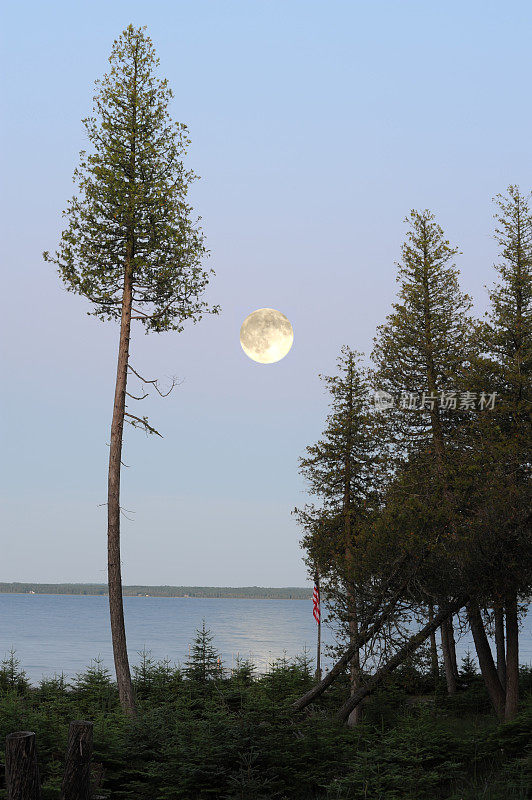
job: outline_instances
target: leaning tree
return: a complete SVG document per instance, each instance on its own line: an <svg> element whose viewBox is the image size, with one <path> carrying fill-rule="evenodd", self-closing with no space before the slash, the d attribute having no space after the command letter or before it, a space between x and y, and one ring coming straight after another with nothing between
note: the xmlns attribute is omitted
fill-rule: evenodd
<svg viewBox="0 0 532 800"><path fill-rule="evenodd" d="M181 331L186 321L198 322L204 313L218 312L201 299L213 270L206 271L201 264L206 253L204 238L187 200L188 188L196 176L182 164L189 142L186 125L172 121L168 108L173 94L166 81L155 74L159 63L153 45L144 28L135 29L131 24L113 44L109 72L97 83L92 115L83 120L91 151L82 151L74 177L78 191L62 214L68 221L55 254L43 253L45 260L56 264L66 288L90 300L93 314L102 320L117 320L120 326L116 380L111 428L108 478L108 578L111 625L115 666L121 706L129 714L136 713L127 653L123 610L120 553L120 478L124 421L157 435L145 416L131 413L125 397L134 398L127 390L129 374L159 390L157 382L145 379L130 365L130 340L132 321L137 321L146 332Z"/></svg>

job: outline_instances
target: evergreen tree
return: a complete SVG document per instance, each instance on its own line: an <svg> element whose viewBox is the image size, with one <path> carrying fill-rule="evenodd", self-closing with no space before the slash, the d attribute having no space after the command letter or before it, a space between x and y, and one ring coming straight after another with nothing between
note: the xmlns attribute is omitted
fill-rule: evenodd
<svg viewBox="0 0 532 800"><path fill-rule="evenodd" d="M399 435L397 439L410 452L431 442L439 472L443 476L444 470L446 437L456 424L459 398L451 396L461 388L474 351L474 325L470 316L471 300L459 288L458 271L452 260L458 252L444 237L443 231L429 211L418 212L413 210L406 220L410 229L402 246L402 259L398 266L399 297L385 323L378 328L372 357L376 367L374 375L375 388L391 394L394 405L388 410Z"/></svg>
<svg viewBox="0 0 532 800"><path fill-rule="evenodd" d="M191 646L189 656L185 663L184 673L187 679L204 688L209 681L218 679L224 674L220 657L213 644L214 637L210 630L206 628L205 621L203 619L201 629L197 629L195 639Z"/></svg>
<svg viewBox="0 0 532 800"><path fill-rule="evenodd" d="M493 667L486 651L494 693L499 695L498 705L508 720L517 714L519 665L518 656L518 595L527 596L532 580L530 525L530 454L532 450L531 410L532 406L532 216L528 198L522 194L517 186L509 185L506 195L496 195L495 238L499 246L500 261L496 268L500 279L490 292L490 308L480 330L483 352L475 364L478 382L496 393L496 402L488 420L480 415L471 433L481 445L480 450L484 472L489 468L491 478L483 483L485 490L482 500L485 550L490 545L492 557L493 598L497 652L497 670ZM506 638L506 655L503 647Z"/></svg>
<svg viewBox="0 0 532 800"><path fill-rule="evenodd" d="M158 65L154 47L144 28L134 29L131 24L113 44L110 71L98 82L93 115L83 120L92 151L82 151L80 164L73 175L80 194L72 198L64 215L68 221L55 256L45 252L45 260L55 263L66 288L87 298L92 304L92 313L101 319L120 321L116 384L111 428L108 478L108 573L110 610L115 666L121 703L126 712L134 715L135 707L125 637L120 559L120 476L124 421L156 434L146 417L130 413L126 404L128 374L133 374L159 391L156 381L143 378L130 364L131 320L137 320L146 332L181 331L186 320L197 321L210 309L201 297L208 283L208 273L201 267L205 249L203 236L194 219L187 198L188 187L195 177L181 162L189 143L185 124L173 123L167 110L172 93L166 81L155 76Z"/></svg>
<svg viewBox="0 0 532 800"><path fill-rule="evenodd" d="M378 502L378 493L376 485L376 469L379 459L377 449L368 388L363 371L358 367L359 355L347 347L343 347L337 363L338 373L333 376L321 376L331 397L330 412L322 437L317 443L306 448L307 455L300 460L300 471L309 483L310 493L320 498L323 507L317 514L306 509L298 512L300 521L311 534L305 543L311 553L310 566L319 568L325 592L338 606L348 625L350 642L356 642L359 628L359 602L357 597L355 571L355 554L357 538ZM360 653L358 647L350 663L350 677L351 691L355 692L360 682ZM357 709L350 723L358 721Z"/></svg>
<svg viewBox="0 0 532 800"><path fill-rule="evenodd" d="M528 198L522 194L517 186L509 185L507 196L497 195L496 200L497 208L495 237L500 249L501 262L495 267L499 275L499 280L490 293L491 306L483 330L487 353L485 363L490 373L490 389L498 393L497 408L499 424L503 424L507 432L530 441L532 394L532 216Z"/></svg>
<svg viewBox="0 0 532 800"><path fill-rule="evenodd" d="M449 519L446 533L456 535L457 518L447 446L449 438L459 421L460 411L457 393L461 387L475 350L473 343L474 325L469 315L471 299L460 291L457 269L452 261L459 250L450 246L434 217L428 210L421 212L413 210L407 219L410 229L403 245L397 280L400 285L399 298L387 320L378 330L373 355L375 366L375 388L388 393L396 404L386 412L394 428L398 448L412 455L430 449L433 453L436 475L434 494L441 492L445 500ZM445 622L441 630L446 674L449 692L456 691L456 672L452 623Z"/></svg>
<svg viewBox="0 0 532 800"><path fill-rule="evenodd" d="M28 691L30 684L26 676L26 672L21 667L20 661L16 656L16 652L12 647L9 652L9 656L4 657L0 663L0 692L7 692L11 691L17 694L23 694Z"/></svg>
<svg viewBox="0 0 532 800"><path fill-rule="evenodd" d="M116 702L116 686L113 684L110 671L105 666L102 657L100 656L92 660L90 666L86 668L85 672L77 673L72 685L74 696L79 699L85 708L97 708L107 711L113 708Z"/></svg>

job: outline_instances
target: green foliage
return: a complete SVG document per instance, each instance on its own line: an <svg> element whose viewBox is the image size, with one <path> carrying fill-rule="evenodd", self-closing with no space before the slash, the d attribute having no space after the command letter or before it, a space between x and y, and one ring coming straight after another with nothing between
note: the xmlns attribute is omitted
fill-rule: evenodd
<svg viewBox="0 0 532 800"><path fill-rule="evenodd" d="M321 586L329 601L345 602L346 586L352 591L354 581L362 582L363 553L360 544L361 536L367 528L379 503L379 466L381 462L378 445L378 437L370 405L369 390L365 373L359 364L359 354L344 346L337 361L337 373L332 376L320 376L326 387L330 398L330 410L322 436L316 443L307 447L305 456L300 459L300 471L307 481L310 493L320 500L320 509L309 506L295 512L305 532L302 545L307 551L307 562L310 573L319 572Z"/></svg>
<svg viewBox="0 0 532 800"><path fill-rule="evenodd" d="M470 651L468 649L461 662L461 666L459 670L459 677L461 685L465 688L469 688L478 678L478 673L474 659Z"/></svg>
<svg viewBox="0 0 532 800"><path fill-rule="evenodd" d="M312 661L306 652L292 660L287 659L286 654L270 663L267 671L260 681L261 690L269 698L277 702L288 701L302 694L312 686Z"/></svg>
<svg viewBox="0 0 532 800"><path fill-rule="evenodd" d="M482 331L487 351L486 366L490 371L491 382L500 394L498 411L507 413L512 428L531 425L529 417L531 396L532 356L532 213L530 209L530 195L524 196L517 186L510 185L506 196L499 194L495 199L497 208L495 237L499 246L500 262L496 267L499 280L490 293L491 305Z"/></svg>
<svg viewBox="0 0 532 800"><path fill-rule="evenodd" d="M59 675L54 675L50 678L45 678L43 677L39 683L39 698L44 701L57 700L63 696L67 687L67 680L66 682L63 672Z"/></svg>
<svg viewBox="0 0 532 800"><path fill-rule="evenodd" d="M20 660L16 658L15 651L12 647L9 652L9 656L5 657L0 663L0 694L11 692L18 694L23 694L28 690L29 686L25 671L20 668Z"/></svg>
<svg viewBox="0 0 532 800"><path fill-rule="evenodd" d="M100 711L107 711L117 707L118 695L109 670L103 664L103 660L100 656L94 659L84 673L78 673L72 685L73 696L78 700L80 707L88 709L96 709Z"/></svg>
<svg viewBox="0 0 532 800"><path fill-rule="evenodd" d="M221 679L223 675L223 668L220 656L213 644L213 634L206 628L205 620L203 620L201 629L197 629L195 638L190 648L190 654L185 664L184 673L191 684L197 687L205 688L210 681L216 681Z"/></svg>
<svg viewBox="0 0 532 800"><path fill-rule="evenodd" d="M156 661L151 658L150 651L144 650L140 652L141 662L133 666L133 684L137 699L141 701L148 700L158 703L174 699L180 689L183 676L180 668L172 667L169 660Z"/></svg>
<svg viewBox="0 0 532 800"><path fill-rule="evenodd" d="M316 800L377 798L473 800L480 796L498 800L524 800L531 767L527 750L532 719L530 702L525 704L515 721L498 726L490 715L447 704L418 702L427 698L412 696L429 676L422 658L407 665L367 700L363 722L353 729L332 723L324 711L330 702L334 706L348 687L344 682L307 715L294 715L289 702L312 684L311 667L307 653L291 660L284 656L271 663L265 675L254 675L253 665L244 661L228 676L207 681L213 690L198 697L191 687L197 685L197 678L170 667L167 660L157 662L144 650L134 681L140 695L138 718L130 719L119 708L115 687L98 658L70 686L59 676L21 694L11 691L0 694L0 743L13 730L27 729L36 731L44 800L58 800L69 721L86 717L94 721L94 779L99 778L97 794L110 800L201 800L217 797L227 800ZM465 659L460 675L475 678L471 664ZM203 643L210 634L204 624L195 637ZM464 699L478 688L473 685L458 692ZM529 684L529 670L522 670L523 687ZM238 703L226 702L237 695Z"/></svg>
<svg viewBox="0 0 532 800"><path fill-rule="evenodd" d="M491 596L496 603L519 593L526 597L532 584L532 565L530 539L530 457L532 442L532 214L527 196L512 184L505 195L496 195L495 238L499 246L500 261L496 266L498 280L490 294L491 303L484 322L478 327L482 350L473 366L477 381L497 392L497 401L488 418L480 414L473 427L471 438L474 442L471 460L477 459L477 475L481 470L484 478L472 494L477 501L478 511L475 547L483 550L491 572Z"/></svg>
<svg viewBox="0 0 532 800"><path fill-rule="evenodd" d="M515 757L526 754L532 756L532 696L530 693L523 704L522 711L512 720L499 727L492 737L492 741L496 742L506 756Z"/></svg>
<svg viewBox="0 0 532 800"><path fill-rule="evenodd" d="M437 440L455 425L458 414L453 410L440 410L438 401L440 392L457 391L461 385L461 379L475 350L474 327L470 317L471 299L460 291L457 269L453 261L459 250L450 245L434 216L427 210L420 212L413 210L406 220L409 228L402 250L402 259L398 266L398 299L385 323L378 328L373 354L376 371L374 377L375 389L389 392L397 403L385 413L402 437L396 441L402 450L412 447L419 449L420 441ZM415 408L400 398L411 394L416 398Z"/></svg>
<svg viewBox="0 0 532 800"><path fill-rule="evenodd" d="M261 764L261 759L258 751L252 749L248 752L240 754L238 770L234 775L229 776L229 792L223 796L228 800L248 800L251 796L255 800L267 800L271 798L280 797L279 792L273 788L275 782L272 771L266 772Z"/></svg>
<svg viewBox="0 0 532 800"><path fill-rule="evenodd" d="M251 659L242 658L238 653L235 663L235 665L231 672L232 683L242 684L247 687L252 683L255 670L255 667Z"/></svg>
<svg viewBox="0 0 532 800"><path fill-rule="evenodd" d="M190 143L186 126L172 121L167 108L173 95L167 81L155 75L159 63L151 40L142 28L136 29L130 25L114 43L110 58L111 70L97 82L92 115L83 120L91 151L80 152L80 163L73 176L79 193L73 197L63 215L69 221L55 255L44 252L45 260L55 263L67 289L88 298L94 305L93 313L102 319L119 319L122 312L122 293L126 268L131 278L135 316L148 331L181 330L186 319L199 320L209 309L201 298L210 275L201 268L201 261L206 252L201 231L192 217L192 210L186 199L189 186L196 176L184 167L182 160Z"/></svg>

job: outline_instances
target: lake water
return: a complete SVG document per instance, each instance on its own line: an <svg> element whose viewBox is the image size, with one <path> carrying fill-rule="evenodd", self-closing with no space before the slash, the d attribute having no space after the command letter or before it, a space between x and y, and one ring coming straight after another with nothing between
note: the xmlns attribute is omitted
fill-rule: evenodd
<svg viewBox="0 0 532 800"><path fill-rule="evenodd" d="M230 668L238 654L253 660L259 671L265 671L271 660L285 655L292 657L303 652L306 646L314 658L316 647L316 625L312 617L312 600L218 599L139 597L124 597L124 604L129 655L132 665L139 662L139 650L151 650L151 658L160 659L167 657L173 662L183 664L188 655L188 648L203 620L214 635L214 644L222 657L225 667ZM41 677L63 672L68 679L84 670L95 657L101 656L105 665L114 673L107 596L0 594L0 657L4 657L12 646L31 683L37 684ZM532 614L529 610L520 639L520 663L532 664ZM470 637L465 635L458 643L457 652L460 659L468 649L474 650ZM323 626L322 639L325 644L333 641L333 634Z"/></svg>

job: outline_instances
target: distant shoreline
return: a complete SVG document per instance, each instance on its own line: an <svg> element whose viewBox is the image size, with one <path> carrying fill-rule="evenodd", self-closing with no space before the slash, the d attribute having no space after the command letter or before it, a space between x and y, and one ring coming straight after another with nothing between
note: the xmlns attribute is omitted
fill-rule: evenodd
<svg viewBox="0 0 532 800"><path fill-rule="evenodd" d="M213 587L191 586L155 586L132 585L123 587L123 597L168 597L202 599L310 599L312 595L312 588L298 587ZM99 596L108 596L107 584L95 584L73 583L51 584L27 583L11 582L13 583L0 583L0 594L29 594Z"/></svg>

